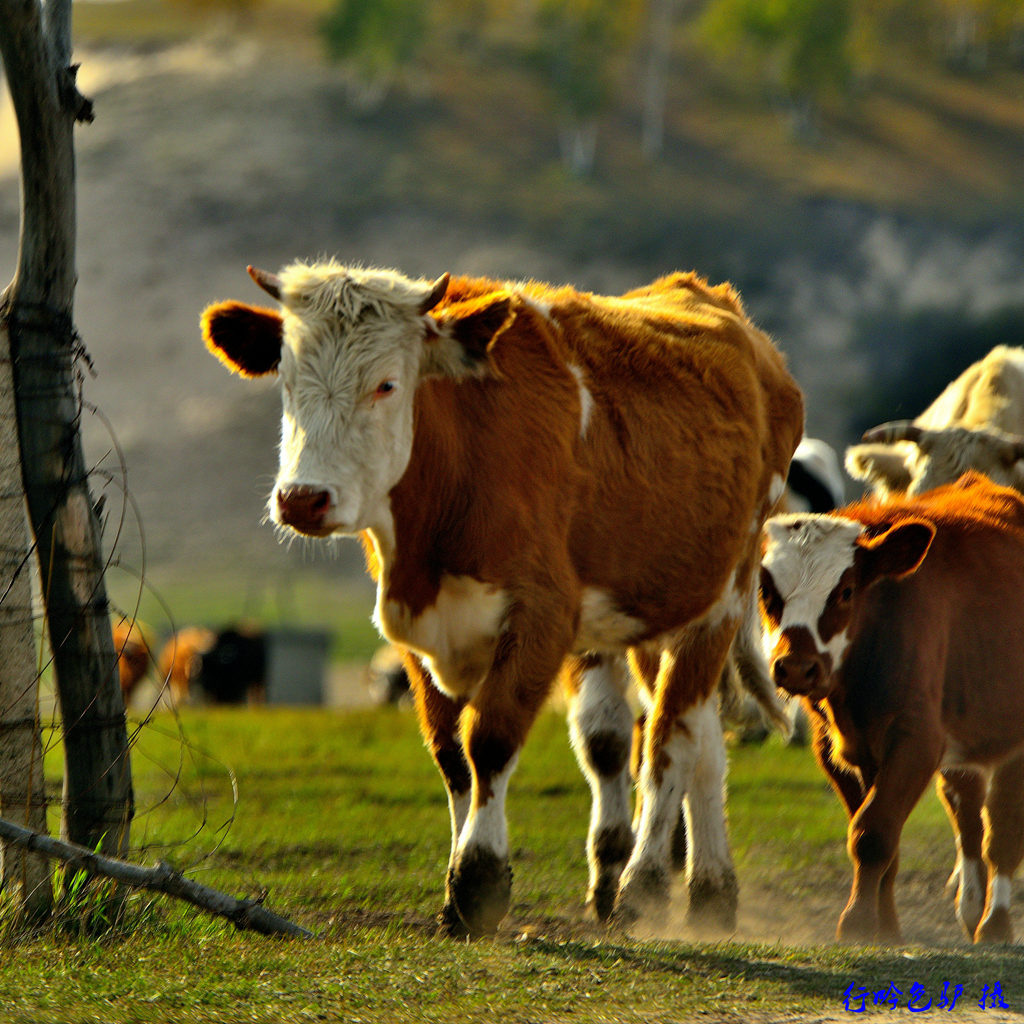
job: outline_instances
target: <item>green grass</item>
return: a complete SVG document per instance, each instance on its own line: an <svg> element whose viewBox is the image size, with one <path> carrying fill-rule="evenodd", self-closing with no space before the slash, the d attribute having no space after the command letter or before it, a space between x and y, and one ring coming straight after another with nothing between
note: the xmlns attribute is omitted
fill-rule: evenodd
<svg viewBox="0 0 1024 1024"><path fill-rule="evenodd" d="M191 710L177 722L166 714L138 733L133 758L139 812L132 835L141 862L167 859L192 877L241 897L266 892L267 905L317 933L309 942L237 934L229 924L149 893L132 896L122 926L90 939L53 925L33 937L6 930L0 949L0 1019L13 1022L100 1021L457 1021L461 1022L771 1020L788 1015L844 1019L843 994L850 984L878 991L892 983L906 995L915 982L937 999L945 980L964 985L960 1007L976 1007L983 985L998 981L1014 1015L1024 1009L1024 976L1019 947L974 951L959 938L941 886L953 858L949 831L934 794L925 798L906 828L899 895L909 942L905 948L843 947L829 941L849 883L842 813L806 750L785 749L776 743L732 750L730 819L741 890L741 926L733 940L700 943L682 929L645 940L606 933L583 920L580 905L585 876L583 845L589 798L566 741L564 718L552 710L539 719L514 778L508 806L515 875L512 910L497 937L468 945L433 938L449 844L446 801L410 714L386 710L341 714L318 710Z"/></svg>

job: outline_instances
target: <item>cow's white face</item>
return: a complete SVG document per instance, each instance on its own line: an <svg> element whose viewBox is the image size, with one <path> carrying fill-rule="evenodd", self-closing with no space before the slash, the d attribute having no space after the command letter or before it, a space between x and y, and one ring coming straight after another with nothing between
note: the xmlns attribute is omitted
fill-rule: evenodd
<svg viewBox="0 0 1024 1024"><path fill-rule="evenodd" d="M817 701L829 696L855 629L858 609L869 587L883 576L900 577L918 568L934 536L934 526L923 520L911 519L876 530L867 530L861 522L840 516L799 514L774 517L766 525L766 544L762 561L760 599L766 646L774 682L788 692Z"/></svg>
<svg viewBox="0 0 1024 1024"><path fill-rule="evenodd" d="M414 394L420 378L422 351L427 331L425 317L418 309L430 288L385 300L366 297L346 281L330 275L320 279L294 271L282 276L283 342L279 372L283 403L279 471L269 510L272 521L304 531L302 521L293 521L283 497L301 488L328 492L330 505L316 532L347 534L382 525L388 514L388 494L405 472L412 451Z"/></svg>
<svg viewBox="0 0 1024 1024"><path fill-rule="evenodd" d="M349 268L332 262L288 267L278 276L250 270L255 280L281 303L282 313L231 302L212 306L203 314L203 332L209 348L233 370L247 377L278 372L283 405L279 471L269 508L272 522L308 535L353 534L365 529L388 532L390 524L389 494L405 474L413 448L414 398L419 381L430 375L461 377L481 371L488 359L488 344L515 318L516 299L505 290L450 305L438 316L431 312L442 299L449 284L447 274L433 284L412 280L392 271Z"/></svg>

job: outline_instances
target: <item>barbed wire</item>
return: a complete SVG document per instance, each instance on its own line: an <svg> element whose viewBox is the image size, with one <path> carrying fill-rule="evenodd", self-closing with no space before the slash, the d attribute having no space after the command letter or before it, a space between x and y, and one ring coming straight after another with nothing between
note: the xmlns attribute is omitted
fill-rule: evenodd
<svg viewBox="0 0 1024 1024"><path fill-rule="evenodd" d="M102 558L95 588L83 604L91 614L120 617L128 624L127 639L134 628L142 635L144 627L139 616L146 594L155 601L164 619L163 630L172 645L180 629L172 609L148 579L146 534L141 512L129 486L127 458L111 420L83 395L87 376L96 377L95 367L78 333L68 321L60 328L72 341L69 351L58 357L18 356L18 362L51 365L58 378L72 368L73 390L70 396L67 387L34 388L30 396L74 400L76 410L73 426L77 431L86 415L102 425L110 446L85 471L84 480L63 480L64 487L82 486L93 502L99 524L98 551ZM214 855L229 835L236 817L239 798L237 779L229 766L187 735L184 721L170 695L170 675L156 679L156 694L139 718L116 719L128 723L128 754L156 767L168 781L166 790L153 794L146 806L135 808L132 824L136 826L180 798L197 809L197 823L189 834L141 844L133 838L132 849L138 852L178 850L190 859L180 870L195 870ZM66 727L52 684L54 667L53 640L47 634L45 607L47 584L38 578L37 542L26 528L26 547L0 546L0 615L4 622L31 621L36 625L37 661L35 674L18 696L26 698L31 687L35 689L36 722L40 724L43 759L61 745ZM135 577L139 583L125 609L110 600L98 600L114 569ZM230 791L230 809L220 822L212 822L210 808L214 798L223 795L210 788L208 768L212 763ZM15 581L26 571L32 573L35 589L30 608L7 608ZM174 763L166 764L144 742L150 737L170 738L177 744ZM133 530L138 547L139 565L133 564L119 553ZM53 310L30 311L31 327L53 327ZM149 675L159 672L156 652L147 638L145 643ZM0 733L33 724L29 721L0 722ZM213 841L206 850L195 849L199 837L212 830ZM0 495L0 500L24 498L22 490L12 488ZM119 659L125 655L124 642L115 652ZM25 324L26 318L22 311L18 324ZM90 725L104 723L90 717ZM50 700L43 698L50 688Z"/></svg>

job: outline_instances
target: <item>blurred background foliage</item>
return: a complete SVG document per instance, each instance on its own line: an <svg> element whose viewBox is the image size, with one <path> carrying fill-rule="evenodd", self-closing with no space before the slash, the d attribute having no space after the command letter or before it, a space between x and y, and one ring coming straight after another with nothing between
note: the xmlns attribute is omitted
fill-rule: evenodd
<svg viewBox="0 0 1024 1024"><path fill-rule="evenodd" d="M355 545L340 545L334 562L297 547L285 552L258 523L273 467L279 412L276 395L234 387L195 342L195 315L206 301L246 295L245 262L269 266L324 253L433 278L445 270L514 279L532 276L614 294L678 267L736 283L753 318L775 338L808 396L808 430L842 449L871 424L921 411L951 378L997 343L1024 344L1024 0L119 0L75 0L75 38L84 68L111 75L97 95L98 122L80 133L82 245L79 319L101 371L93 392L126 439L133 486L145 516L151 564L179 563L187 585L192 566L244 555L253 572L280 557L326 577L362 574ZM17 187L0 194L0 240L17 238ZM125 323L145 323L146 359L123 360Z"/></svg>

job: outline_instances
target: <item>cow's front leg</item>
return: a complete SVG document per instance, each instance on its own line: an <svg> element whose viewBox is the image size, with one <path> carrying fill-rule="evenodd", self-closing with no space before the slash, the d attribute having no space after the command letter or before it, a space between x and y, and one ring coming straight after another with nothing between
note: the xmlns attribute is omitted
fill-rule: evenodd
<svg viewBox="0 0 1024 1024"><path fill-rule="evenodd" d="M462 715L462 741L472 778L469 812L460 834L448 878L445 911L446 920L458 922L463 934L474 937L493 933L507 912L510 900L511 876L505 806L508 784L527 734L552 687L571 640L571 630L549 624L545 630L542 618L527 629L510 629L500 640L491 670Z"/></svg>
<svg viewBox="0 0 1024 1024"><path fill-rule="evenodd" d="M982 813L987 785L986 777L973 769L949 769L941 772L936 781L937 792L945 808L954 831L957 857L946 888L955 890L956 915L969 938L973 938L984 911L987 882L987 875L982 852L983 828Z"/></svg>
<svg viewBox="0 0 1024 1024"><path fill-rule="evenodd" d="M710 924L728 929L734 928L737 903L737 885L726 833L723 799L725 759L714 689L736 625L721 624L716 629L697 625L686 631L675 649L662 651L654 691L654 701L646 723L638 799L642 805L633 853L622 876L614 913L615 919L628 924L641 917L660 919L668 906L671 880L670 859L673 837L678 830L680 803L687 794L688 857L691 918L698 924ZM643 664L634 658L634 669Z"/></svg>
<svg viewBox="0 0 1024 1024"><path fill-rule="evenodd" d="M891 893L895 880L899 842L904 824L938 767L943 745L941 732L937 725L932 730L915 734L908 732L890 749L887 759L880 766L863 803L850 820L848 835L848 853L853 864L854 874L850 898L840 917L837 933L839 940L860 941L879 940L894 943L900 941L900 930ZM883 881L889 892L888 898L883 892Z"/></svg>
<svg viewBox="0 0 1024 1024"><path fill-rule="evenodd" d="M567 676L570 735L577 758L591 789L592 803L587 843L589 874L587 905L600 921L606 921L611 915L621 873L632 851L630 752L634 718L626 699L628 677L622 657L595 655L570 659Z"/></svg>
<svg viewBox="0 0 1024 1024"><path fill-rule="evenodd" d="M471 775L458 734L460 716L466 702L446 695L437 688L417 657L409 652L403 656L424 740L440 771L447 793L450 813L452 838L448 867L449 878L453 867L459 837L469 813L471 784ZM464 927L447 902L438 915L438 924L442 933L453 935L465 934Z"/></svg>

